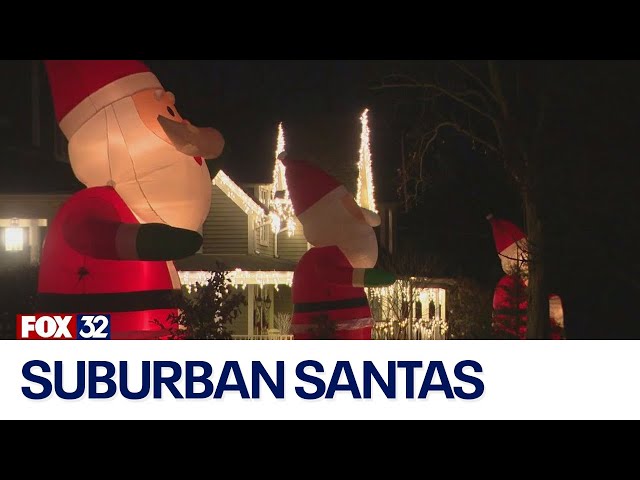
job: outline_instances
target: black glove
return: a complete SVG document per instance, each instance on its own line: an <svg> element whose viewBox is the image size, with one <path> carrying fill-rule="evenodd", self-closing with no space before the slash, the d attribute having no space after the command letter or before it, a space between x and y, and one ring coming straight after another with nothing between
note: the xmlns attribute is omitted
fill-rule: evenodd
<svg viewBox="0 0 640 480"><path fill-rule="evenodd" d="M391 285L395 282L397 278L395 274L379 269L374 268L370 268L365 270L364 279L364 286L369 287L382 286L386 286Z"/></svg>
<svg viewBox="0 0 640 480"><path fill-rule="evenodd" d="M177 260L188 257L196 253L202 245L203 239L199 233L191 230L173 227L164 224L153 223L149 224L141 224L136 239L136 248L139 259L144 260L170 261L171 260Z"/></svg>

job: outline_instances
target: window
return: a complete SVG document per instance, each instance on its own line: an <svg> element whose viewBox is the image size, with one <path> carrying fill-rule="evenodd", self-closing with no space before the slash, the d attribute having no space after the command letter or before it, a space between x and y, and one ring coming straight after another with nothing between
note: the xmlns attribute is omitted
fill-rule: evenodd
<svg viewBox="0 0 640 480"><path fill-rule="evenodd" d="M270 228L270 224L265 224L259 228L259 244L263 246L269 246ZM264 186L260 186L258 192L259 202L263 205L268 208L270 199L270 189Z"/></svg>
<svg viewBox="0 0 640 480"><path fill-rule="evenodd" d="M19 226L17 219L12 219L10 226L4 229L4 246L6 251L22 251L24 248L24 229Z"/></svg>
<svg viewBox="0 0 640 480"><path fill-rule="evenodd" d="M259 200L267 209L269 206L270 194L270 190L268 187L264 186L260 186L259 189Z"/></svg>
<svg viewBox="0 0 640 480"><path fill-rule="evenodd" d="M0 257L4 258L25 259L32 264L37 264L39 261L44 242L44 237L47 230L47 219L41 219L17 218L0 218Z"/></svg>

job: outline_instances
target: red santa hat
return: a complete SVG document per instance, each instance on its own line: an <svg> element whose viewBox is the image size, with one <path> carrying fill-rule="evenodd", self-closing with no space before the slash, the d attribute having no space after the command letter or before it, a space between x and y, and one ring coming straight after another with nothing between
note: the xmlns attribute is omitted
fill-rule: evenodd
<svg viewBox="0 0 640 480"><path fill-rule="evenodd" d="M45 60L44 63L47 71L56 117L63 132L68 139L87 121L96 113L106 106L119 100L146 89L161 89L162 85L148 67L138 60Z"/></svg>
<svg viewBox="0 0 640 480"><path fill-rule="evenodd" d="M505 220L496 218L491 214L486 217L491 224L497 252L501 253L513 244L526 236L517 226L510 222Z"/></svg>
<svg viewBox="0 0 640 480"><path fill-rule="evenodd" d="M294 211L298 217L303 213L311 206L336 189L343 186L336 179L321 169L304 161L292 159L282 152L278 157L286 168L285 174L288 188Z"/></svg>

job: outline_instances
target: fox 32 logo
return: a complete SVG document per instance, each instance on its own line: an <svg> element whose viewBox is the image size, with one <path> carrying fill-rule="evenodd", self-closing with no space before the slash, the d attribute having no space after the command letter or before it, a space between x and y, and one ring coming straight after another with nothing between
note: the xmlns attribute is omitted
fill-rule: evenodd
<svg viewBox="0 0 640 480"><path fill-rule="evenodd" d="M42 314L34 315L18 314L17 318L16 339L22 340L111 340L111 314Z"/></svg>

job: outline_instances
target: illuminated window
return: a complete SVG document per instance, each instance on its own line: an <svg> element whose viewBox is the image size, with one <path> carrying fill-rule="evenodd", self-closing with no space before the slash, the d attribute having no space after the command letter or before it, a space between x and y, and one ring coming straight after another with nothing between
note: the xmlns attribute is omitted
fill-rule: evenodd
<svg viewBox="0 0 640 480"><path fill-rule="evenodd" d="M269 246L270 226L266 224L259 228L259 243L264 246ZM268 187L260 186L259 189L259 199L260 203L266 207L269 207L270 191Z"/></svg>
<svg viewBox="0 0 640 480"><path fill-rule="evenodd" d="M266 207L270 206L269 205L270 191L268 187L263 186L259 186L259 199L260 203Z"/></svg>
<svg viewBox="0 0 640 480"><path fill-rule="evenodd" d="M24 247L24 233L23 229L19 227L17 219L13 219L10 226L4 230L4 235L5 251L22 251Z"/></svg>

